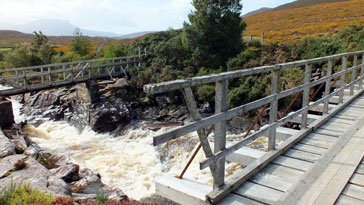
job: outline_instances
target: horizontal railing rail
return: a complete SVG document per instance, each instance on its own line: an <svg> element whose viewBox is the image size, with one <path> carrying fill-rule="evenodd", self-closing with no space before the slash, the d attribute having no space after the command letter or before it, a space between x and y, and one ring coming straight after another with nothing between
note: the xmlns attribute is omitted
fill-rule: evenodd
<svg viewBox="0 0 364 205"><path fill-rule="evenodd" d="M0 83L4 83L13 87L12 89L2 90L0 92L0 96L3 96L19 94L31 91L35 91L62 86L85 82L89 80L105 79L124 76L124 77L128 78L127 71L131 68L139 70L140 66L140 56L129 56L124 57L101 59L87 60L45 65L0 70Z"/></svg>
<svg viewBox="0 0 364 205"><path fill-rule="evenodd" d="M350 89L350 96L354 94L354 85L359 83L359 88L363 89L362 82L364 78L364 51L358 51L300 61L285 63L269 66L265 66L197 77L166 82L155 84L149 84L144 86L144 91L149 94L154 94L177 90L182 90L190 113L193 118L194 122L177 128L172 129L162 134L153 137L153 144L156 146L178 138L192 132L197 131L201 144L206 156L206 160L200 162L200 169L210 167L213 178L214 189L207 197L208 201L215 203L223 197L230 191L235 188L246 180L249 173L243 172L244 174L233 178L225 183L224 168L225 157L262 136L268 137L268 144L267 155L274 157L267 157L267 161L260 164L256 164L256 169L261 169L263 163L265 166L269 160L273 160L276 154L288 149L289 143L276 149L276 128L300 116L301 116L301 129L303 133L309 132L310 129L307 122L308 111L316 107L320 104L324 104L323 115L329 115L328 109L329 99L336 95L339 95L339 104L343 104L344 100L344 89ZM228 110L226 104L228 97L228 82L233 79L246 76L263 74L264 73L272 75L271 89L271 94L267 96L257 100ZM226 122L235 116L243 114L267 104L270 104L269 123L240 141L226 148ZM215 101L216 105L215 114L204 118L200 116L192 91L192 87L212 83L216 83ZM280 90L280 70L285 69L304 66L304 83L288 90ZM278 118L278 101L283 98L290 96L298 93L302 93L302 108L296 111L289 113L286 117ZM319 66L326 65L326 76L312 81L312 66ZM207 140L205 128L215 126L214 133L214 153ZM320 85L319 91L325 84L325 90L323 96L319 99L310 103L318 93L317 90L310 99L310 89ZM334 63L341 59L341 71L333 72ZM331 92L333 82L339 81L339 88ZM352 66L348 68L348 58L353 59ZM346 76L350 76L350 82L345 85ZM362 57L362 63L358 65L358 57ZM360 69L360 73L356 72Z"/></svg>

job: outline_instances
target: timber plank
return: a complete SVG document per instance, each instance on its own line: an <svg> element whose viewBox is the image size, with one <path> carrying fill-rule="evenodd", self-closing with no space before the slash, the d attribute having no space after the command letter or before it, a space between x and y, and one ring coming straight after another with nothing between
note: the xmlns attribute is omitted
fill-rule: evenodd
<svg viewBox="0 0 364 205"><path fill-rule="evenodd" d="M298 143L292 147L293 149L302 151L311 153L316 154L322 155L326 153L328 149L317 147L309 145Z"/></svg>
<svg viewBox="0 0 364 205"><path fill-rule="evenodd" d="M233 192L236 193L236 194L250 198L252 198L257 201L270 204L274 202L279 199L279 197L283 195L283 192L273 189L257 184L250 182L246 182L245 184Z"/></svg>
<svg viewBox="0 0 364 205"><path fill-rule="evenodd" d="M364 201L358 199L343 195L341 195L335 204L338 205L363 205L364 203Z"/></svg>
<svg viewBox="0 0 364 205"><path fill-rule="evenodd" d="M291 149L284 153L285 157L286 156L293 158L310 162L314 162L318 160L319 159L321 155L311 153L298 150Z"/></svg>
<svg viewBox="0 0 364 205"><path fill-rule="evenodd" d="M345 132L343 131L336 131L328 130L320 128L314 131L314 133L315 133L327 135L339 137L340 136Z"/></svg>
<svg viewBox="0 0 364 205"><path fill-rule="evenodd" d="M272 163L279 165L280 165L296 169L303 171L307 171L312 165L312 163L310 162L305 161L292 158L284 156L281 156L272 161Z"/></svg>
<svg viewBox="0 0 364 205"><path fill-rule="evenodd" d="M276 189L283 192L287 190L292 186L292 182L289 181L280 177L265 173L258 173L258 174L251 178L250 181L255 183L258 184L275 189Z"/></svg>
<svg viewBox="0 0 364 205"><path fill-rule="evenodd" d="M364 200L364 187L352 184L348 184L342 194L346 196L347 196L361 200Z"/></svg>
<svg viewBox="0 0 364 205"><path fill-rule="evenodd" d="M360 164L356 170L356 173L360 174L364 174L364 165L362 164Z"/></svg>
<svg viewBox="0 0 364 205"><path fill-rule="evenodd" d="M313 146L322 148L326 148L327 149L331 147L334 143L332 142L330 142L314 138L312 139L305 139L300 141L299 143Z"/></svg>
<svg viewBox="0 0 364 205"><path fill-rule="evenodd" d="M333 136L324 135L315 133L311 133L311 134L302 140L300 141L305 141L306 139L309 140L319 140L332 143L335 143L338 139L337 137Z"/></svg>
<svg viewBox="0 0 364 205"><path fill-rule="evenodd" d="M262 203L255 201L239 195L232 193L226 197L221 201L220 200L219 205L262 205Z"/></svg>
<svg viewBox="0 0 364 205"><path fill-rule="evenodd" d="M353 120L348 120L340 119L336 117L332 117L328 122L333 122L345 124L350 125L354 125L355 123L355 121Z"/></svg>
<svg viewBox="0 0 364 205"><path fill-rule="evenodd" d="M336 130L340 129L342 130L346 130L350 128L350 125L341 124L337 123L331 123L329 124L325 124L320 127L320 128L332 130Z"/></svg>
<svg viewBox="0 0 364 205"><path fill-rule="evenodd" d="M364 175L360 174L354 173L351 179L350 180L351 183L357 185L364 186Z"/></svg>
<svg viewBox="0 0 364 205"><path fill-rule="evenodd" d="M302 171L295 169L287 167L274 164L270 163L266 168L264 168L262 172L277 176L288 180L298 180L304 173L304 171Z"/></svg>

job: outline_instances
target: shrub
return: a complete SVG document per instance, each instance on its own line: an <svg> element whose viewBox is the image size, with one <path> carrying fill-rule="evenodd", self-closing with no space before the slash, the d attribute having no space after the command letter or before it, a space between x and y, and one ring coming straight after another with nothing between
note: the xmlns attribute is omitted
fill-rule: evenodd
<svg viewBox="0 0 364 205"><path fill-rule="evenodd" d="M8 187L4 189L0 192L0 204L3 205L25 204L31 204L38 203L44 205L51 205L53 200L53 196L52 195L47 193L48 192L41 192L37 189L33 189L29 184L25 184L19 183L21 184L17 185L12 181L9 187Z"/></svg>

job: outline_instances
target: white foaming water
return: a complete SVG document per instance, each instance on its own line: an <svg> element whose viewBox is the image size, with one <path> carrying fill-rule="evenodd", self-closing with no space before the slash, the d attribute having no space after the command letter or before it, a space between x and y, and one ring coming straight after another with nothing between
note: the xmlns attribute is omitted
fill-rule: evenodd
<svg viewBox="0 0 364 205"><path fill-rule="evenodd" d="M4 85L1 85L0 83L0 90L7 90L12 88L12 87Z"/></svg>
<svg viewBox="0 0 364 205"><path fill-rule="evenodd" d="M174 175L178 175L187 162L191 153L186 151L185 147L178 147L168 151L172 151L172 158L167 158L165 162L161 162L160 157L161 153L152 144L152 139L154 135L165 133L167 129L162 129L157 132L142 129L130 130L126 135L118 137L114 137L108 134L102 134L96 133L88 127L84 129L81 133L74 127L65 122L46 121L36 128L28 127L29 136L42 148L58 154L64 154L70 157L73 162L83 167L89 168L101 174L103 182L110 186L120 188L130 197L138 200L155 192L154 178L166 173ZM199 161L205 157L201 150L185 174L185 178L193 179L206 184L212 184L212 178L209 169L199 170ZM16 121L19 122L27 117L20 114L21 103L13 102ZM226 169L230 169L230 174L237 168L236 164L229 164ZM193 133L185 137L197 137Z"/></svg>

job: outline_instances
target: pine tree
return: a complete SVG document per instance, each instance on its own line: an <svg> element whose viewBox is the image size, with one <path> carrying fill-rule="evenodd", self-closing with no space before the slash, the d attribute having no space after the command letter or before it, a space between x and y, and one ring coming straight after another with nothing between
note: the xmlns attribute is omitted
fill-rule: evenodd
<svg viewBox="0 0 364 205"><path fill-rule="evenodd" d="M185 24L185 28L187 35L187 39L189 48L192 49L193 55L193 59L199 67L218 68L221 66L225 66L228 59L241 52L242 48L242 32L247 25L242 21L241 16L242 5L239 0L193 0L192 4L196 9L188 17L191 24Z"/></svg>

